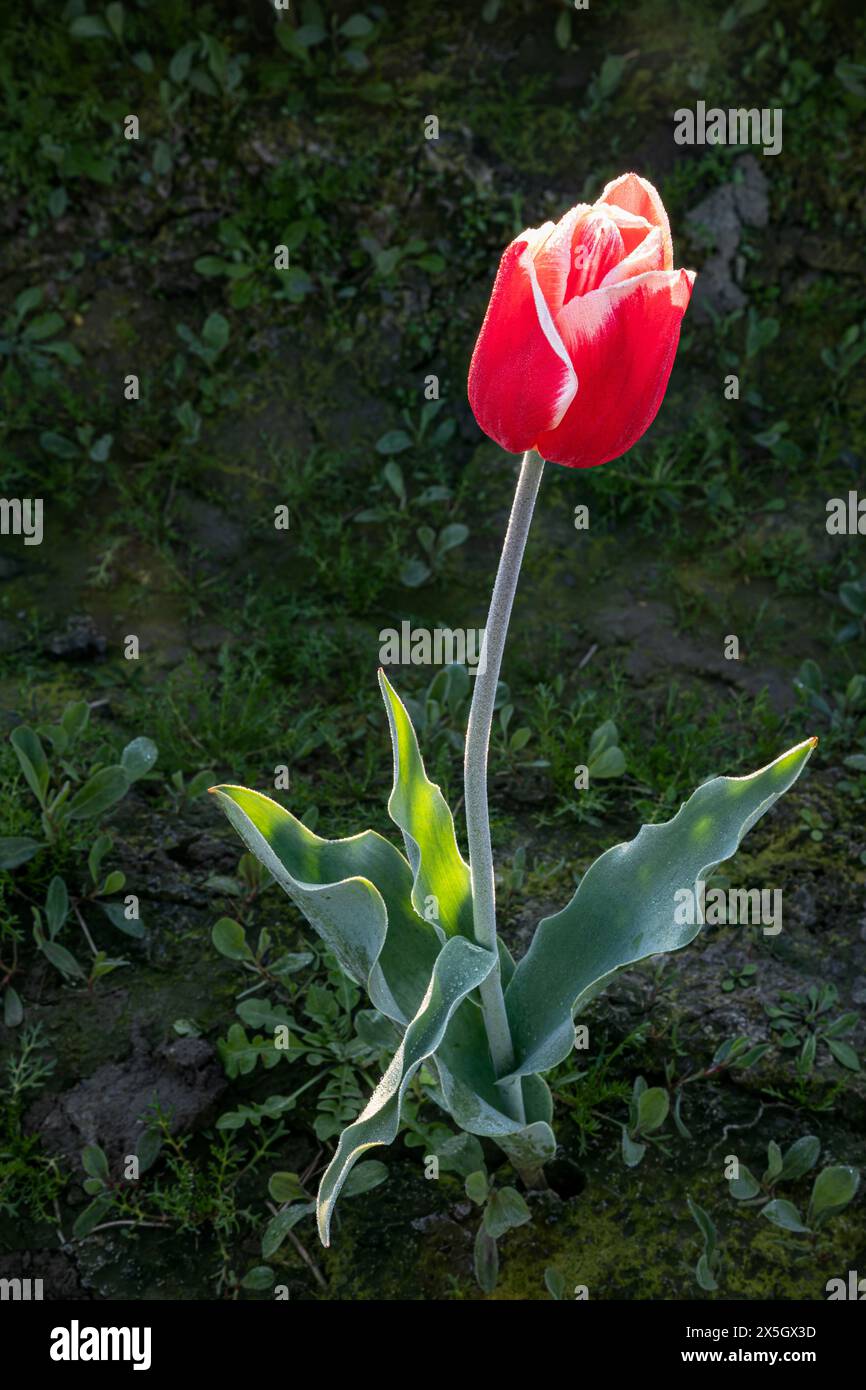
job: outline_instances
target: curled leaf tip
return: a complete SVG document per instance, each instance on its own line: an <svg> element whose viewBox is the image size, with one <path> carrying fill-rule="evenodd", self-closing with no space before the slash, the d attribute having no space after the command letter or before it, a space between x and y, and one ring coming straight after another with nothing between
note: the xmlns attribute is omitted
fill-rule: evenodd
<svg viewBox="0 0 866 1390"><path fill-rule="evenodd" d="M819 741L818 736L811 736L808 741L811 745L813 749L818 745Z"/></svg>

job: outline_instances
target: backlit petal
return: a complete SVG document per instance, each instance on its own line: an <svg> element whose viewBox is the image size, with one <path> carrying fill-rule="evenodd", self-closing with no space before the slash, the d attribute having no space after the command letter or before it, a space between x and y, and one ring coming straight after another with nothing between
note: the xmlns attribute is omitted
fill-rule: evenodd
<svg viewBox="0 0 866 1390"><path fill-rule="evenodd" d="M596 466L622 455L638 440L655 418L665 391L678 344L681 321L691 295L695 272L685 271L653 271L592 292L569 302L558 315L557 326L570 355L580 366L580 388L559 427L541 436L536 445L543 458L572 467Z"/></svg>
<svg viewBox="0 0 866 1390"><path fill-rule="evenodd" d="M577 377L538 282L531 247L538 242L539 233L531 230L516 240L504 252L470 367L468 387L470 404L481 429L510 452L521 452L533 446L541 433L554 429L564 416L577 390Z"/></svg>
<svg viewBox="0 0 866 1390"><path fill-rule="evenodd" d="M663 251L663 269L668 270L673 267L673 252L669 221L664 205L658 192L650 182L633 173L627 173L607 184L598 202L614 204L628 212L644 218L652 225L661 228Z"/></svg>

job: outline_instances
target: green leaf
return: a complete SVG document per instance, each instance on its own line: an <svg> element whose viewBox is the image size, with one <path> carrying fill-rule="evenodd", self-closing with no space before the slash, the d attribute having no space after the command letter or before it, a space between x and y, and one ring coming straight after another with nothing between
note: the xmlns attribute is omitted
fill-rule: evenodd
<svg viewBox="0 0 866 1390"><path fill-rule="evenodd" d="M441 1042L450 1017L463 999L485 979L496 963L495 955L459 937L453 937L445 944L436 960L427 991L416 1015L407 1028L401 1044L367 1106L357 1120L342 1133L336 1152L321 1181L317 1201L319 1231L323 1245L328 1246L332 1212L341 1188L352 1166L369 1147L393 1142L398 1132L402 1099L408 1085L421 1063L433 1054Z"/></svg>
<svg viewBox="0 0 866 1390"><path fill-rule="evenodd" d="M839 1165L824 1169L816 1178L811 1195L808 1212L808 1220L813 1221L818 1226L822 1225L832 1216L842 1211L853 1199L859 1189L860 1175L858 1170L850 1166Z"/></svg>
<svg viewBox="0 0 866 1390"><path fill-rule="evenodd" d="M554 1267L547 1267L544 1272L544 1279L545 1285L552 1299L560 1301L564 1299L565 1291L565 1282L564 1277L560 1271Z"/></svg>
<svg viewBox="0 0 866 1390"><path fill-rule="evenodd" d="M235 920L227 917L222 917L214 924L211 935L212 943L218 952L229 959L238 960L254 960L254 954L247 943L243 926Z"/></svg>
<svg viewBox="0 0 866 1390"><path fill-rule="evenodd" d="M62 217L70 202L70 196L62 185L60 188L53 188L49 194L49 212L53 218Z"/></svg>
<svg viewBox="0 0 866 1390"><path fill-rule="evenodd" d="M366 71L370 65L369 60L361 49L350 48L345 50L342 56L345 64L354 71Z"/></svg>
<svg viewBox="0 0 866 1390"><path fill-rule="evenodd" d="M15 300L15 307L16 315L19 321L41 303L44 294L40 287L30 287L20 292Z"/></svg>
<svg viewBox="0 0 866 1390"><path fill-rule="evenodd" d="M643 1135L651 1133L660 1128L664 1123L669 1112L670 1102L668 1093L664 1088L654 1087L643 1091L638 1100L638 1118L637 1129Z"/></svg>
<svg viewBox="0 0 866 1390"><path fill-rule="evenodd" d="M136 1151L139 1161L139 1172L142 1174L150 1169L160 1153L163 1141L163 1137L160 1130L152 1127L144 1130L138 1139L136 1147Z"/></svg>
<svg viewBox="0 0 866 1390"><path fill-rule="evenodd" d="M143 938L145 934L144 924L139 918L127 918L124 904L117 902L99 902L99 907L115 928L131 938L138 940Z"/></svg>
<svg viewBox="0 0 866 1390"><path fill-rule="evenodd" d="M761 1215L780 1228L796 1233L809 1233L809 1228L803 1225L799 1214L795 1206L789 1201L782 1199L776 1199L766 1204L761 1210Z"/></svg>
<svg viewBox="0 0 866 1390"><path fill-rule="evenodd" d="M782 1171L783 1165L782 1151L776 1141L771 1140L768 1144L768 1163L763 1179L764 1183L772 1183L777 1181Z"/></svg>
<svg viewBox="0 0 866 1390"><path fill-rule="evenodd" d="M618 732L616 724L609 720L596 728L591 735L588 752L588 761L591 763L609 748L617 747L618 741Z"/></svg>
<svg viewBox="0 0 866 1390"><path fill-rule="evenodd" d="M89 721L89 704L85 701L68 703L65 707L60 718L60 724L71 741L79 737L86 727Z"/></svg>
<svg viewBox="0 0 866 1390"><path fill-rule="evenodd" d="M526 1223L531 1219L531 1212L525 1200L514 1187L504 1187L493 1192L486 1204L483 1219L483 1225L488 1235L496 1240L510 1230Z"/></svg>
<svg viewBox="0 0 866 1390"><path fill-rule="evenodd" d="M91 982L101 978L119 968L126 966L130 963L123 959L109 959L104 951L99 951L93 961L91 967Z"/></svg>
<svg viewBox="0 0 866 1390"><path fill-rule="evenodd" d="M158 752L157 745L148 737L140 736L133 740L124 747L121 757L121 765L131 783L144 776L154 765L157 760Z"/></svg>
<svg viewBox="0 0 866 1390"><path fill-rule="evenodd" d="M315 46L324 40L327 36L327 32L322 26L315 24L307 24L299 27L294 33L294 40L301 47L305 49Z"/></svg>
<svg viewBox="0 0 866 1390"><path fill-rule="evenodd" d="M85 1147L81 1155L83 1168L89 1176L106 1183L109 1178L109 1171L107 1158L103 1150L98 1145L92 1144Z"/></svg>
<svg viewBox="0 0 866 1390"><path fill-rule="evenodd" d="M397 429L386 433L376 443L376 451L383 455L393 455L402 452L411 447L412 443L411 437L403 430Z"/></svg>
<svg viewBox="0 0 866 1390"><path fill-rule="evenodd" d="M380 1185L387 1180L388 1172L386 1165L376 1159L357 1164L349 1174L342 1188L343 1199L364 1194Z"/></svg>
<svg viewBox="0 0 866 1390"><path fill-rule="evenodd" d="M717 1291L718 1285L711 1270L706 1254L702 1254L699 1259L696 1266L696 1279L699 1286L706 1291L711 1292Z"/></svg>
<svg viewBox="0 0 866 1390"><path fill-rule="evenodd" d="M824 1039L841 1037L848 1033L852 1032L859 1022L859 1014L855 1011L850 1011L836 1017L832 1023L822 1029Z"/></svg>
<svg viewBox="0 0 866 1390"><path fill-rule="evenodd" d="M32 342L41 342L59 332L64 325L62 316L54 310L31 320L28 324L22 335L25 340Z"/></svg>
<svg viewBox="0 0 866 1390"><path fill-rule="evenodd" d="M281 980L302 970L312 962L314 958L311 952L287 952L271 963L268 968L271 974L276 976Z"/></svg>
<svg viewBox="0 0 866 1390"><path fill-rule="evenodd" d="M114 0L106 6L105 13L106 19L114 36L119 39L122 35L124 23L124 12L123 5L117 0Z"/></svg>
<svg viewBox="0 0 866 1390"><path fill-rule="evenodd" d="M484 1170L476 1170L468 1175L465 1180L465 1191L468 1198L477 1206L482 1206L487 1198L489 1189L487 1175Z"/></svg>
<svg viewBox="0 0 866 1390"><path fill-rule="evenodd" d="M83 15L73 19L68 32L74 37L81 38L100 38L111 37L111 29L100 16L92 15Z"/></svg>
<svg viewBox="0 0 866 1390"><path fill-rule="evenodd" d="M277 1253L288 1234L303 1217L315 1211L315 1202L306 1202L288 1207L274 1216L265 1229L262 1239L261 1250L263 1258L268 1259Z"/></svg>
<svg viewBox="0 0 866 1390"><path fill-rule="evenodd" d="M817 1036L813 1033L809 1033L804 1040L800 1056L800 1063L807 1072L811 1071L814 1065L817 1051Z"/></svg>
<svg viewBox="0 0 866 1390"><path fill-rule="evenodd" d="M109 895L121 891L126 882L126 876L121 870L114 870L107 875L99 891L101 895Z"/></svg>
<svg viewBox="0 0 866 1390"><path fill-rule="evenodd" d="M211 255L204 255L194 260L194 268L197 273L206 277L217 277L223 275L230 275L233 263L219 257Z"/></svg>
<svg viewBox="0 0 866 1390"><path fill-rule="evenodd" d="M411 559L400 570L400 581L406 587L414 588L419 587L429 578L432 572L428 565L417 559Z"/></svg>
<svg viewBox="0 0 866 1390"><path fill-rule="evenodd" d="M262 1265L251 1268L244 1276L241 1281L241 1286L249 1291L262 1292L272 1289L275 1280L274 1271L268 1266Z"/></svg>
<svg viewBox="0 0 866 1390"><path fill-rule="evenodd" d="M260 1058L267 1071L279 1063L282 1054L275 1048L273 1037L265 1038L258 1034L249 1040L244 1030L239 1024L232 1024L229 1028L225 1039L218 1040L217 1046L228 1076L233 1079L239 1075L248 1075L254 1070Z"/></svg>
<svg viewBox="0 0 866 1390"><path fill-rule="evenodd" d="M118 765L110 765L96 772L78 791L66 806L66 817L71 820L89 818L100 815L126 795L130 785L130 780L124 768Z"/></svg>
<svg viewBox="0 0 866 1390"><path fill-rule="evenodd" d="M73 1225L73 1234L76 1239L81 1239L87 1236L113 1208L113 1196L109 1193L102 1193L79 1214Z"/></svg>
<svg viewBox="0 0 866 1390"><path fill-rule="evenodd" d="M835 65L834 74L845 89L855 96L861 99L866 99L866 65L856 63L847 58L840 58Z"/></svg>
<svg viewBox="0 0 866 1390"><path fill-rule="evenodd" d="M740 1165L739 1176L728 1181L729 1194L738 1201L749 1200L757 1195L760 1191L760 1185L749 1169L744 1165Z"/></svg>
<svg viewBox="0 0 866 1390"><path fill-rule="evenodd" d="M587 768L590 780L608 779L622 776L626 768L626 761L621 749L617 747L608 747L589 763Z"/></svg>
<svg viewBox="0 0 866 1390"><path fill-rule="evenodd" d="M571 42L572 30L572 16L569 10L563 10L558 16L556 22L554 32L555 40L558 48L563 51L567 50Z"/></svg>
<svg viewBox="0 0 866 1390"><path fill-rule="evenodd" d="M45 903L46 918L50 936L54 938L64 923L69 912L69 899L67 887L64 880L60 877L55 875L50 881Z"/></svg>
<svg viewBox="0 0 866 1390"><path fill-rule="evenodd" d="M400 1024L413 1017L426 990L441 944L432 924L421 920L411 908L412 873L404 857L387 840L371 831L342 840L323 840L278 804L259 793L239 787L223 786L213 789L221 805L250 851L262 861L335 955L341 967L354 982L365 986L376 1009Z"/></svg>
<svg viewBox="0 0 866 1390"><path fill-rule="evenodd" d="M805 1135L793 1143L784 1154L779 1181L794 1181L802 1177L814 1167L819 1158L821 1146L820 1140L816 1136Z"/></svg>
<svg viewBox="0 0 866 1390"><path fill-rule="evenodd" d="M622 1129L622 1154L623 1160L627 1167L633 1168L639 1165L646 1152L646 1146L633 1140L628 1133L627 1129L623 1124Z"/></svg>
<svg viewBox="0 0 866 1390"><path fill-rule="evenodd" d="M230 335L230 330L228 322L224 316L218 312L213 312L207 318L202 329L202 341L208 349L215 354L220 353L228 343Z"/></svg>
<svg viewBox="0 0 866 1390"><path fill-rule="evenodd" d="M858 1073L861 1069L859 1058L853 1048L846 1042L829 1037L825 1037L825 1041L835 1060L848 1069Z"/></svg>
<svg viewBox="0 0 866 1390"><path fill-rule="evenodd" d="M543 1167L554 1158L556 1151L556 1141L549 1122L553 1115L545 1106L545 1118L534 1118L537 1113L533 1093L535 1083L545 1084L540 1077L523 1078L524 1107L530 1123L511 1132L501 1133L501 1127L492 1135L500 1148L508 1155L513 1167L522 1171ZM482 1132L490 1132L490 1126Z"/></svg>
<svg viewBox="0 0 866 1390"><path fill-rule="evenodd" d="M482 1221L476 1235L474 1250L474 1271L478 1283L483 1292L489 1294L494 1292L498 1280L499 1264L497 1241L490 1236Z"/></svg>
<svg viewBox="0 0 866 1390"><path fill-rule="evenodd" d="M56 457L67 459L78 459L81 450L79 445L71 441L64 436L50 431L46 431L39 435L40 446L48 453Z"/></svg>
<svg viewBox="0 0 866 1390"><path fill-rule="evenodd" d="M281 1205L298 1200L303 1200L306 1196L298 1174L293 1172L280 1171L272 1174L268 1186L269 1193L273 1200Z"/></svg>
<svg viewBox="0 0 866 1390"><path fill-rule="evenodd" d="M459 1133L438 1144L435 1151L439 1161L441 1171L454 1172L465 1179L485 1168L483 1150L477 1138L469 1133Z"/></svg>
<svg viewBox="0 0 866 1390"><path fill-rule="evenodd" d="M704 1239L706 1256L710 1261L716 1249L717 1235L715 1226L709 1214L688 1196L687 1201L690 1212Z"/></svg>
<svg viewBox="0 0 866 1390"><path fill-rule="evenodd" d="M435 1059L445 1107L460 1127L469 1133L492 1137L514 1163L529 1167L548 1161L555 1151L556 1144L550 1125L552 1117L552 1100L549 1089L541 1077L529 1076L522 1079L524 1106L527 1124L523 1126L502 1110L502 1097L492 1065L481 1011L473 1001L466 1001L455 1012ZM500 960L504 959L500 938ZM503 968L503 981L508 976Z"/></svg>
<svg viewBox="0 0 866 1390"><path fill-rule="evenodd" d="M40 948L51 964L65 975L71 978L85 979L85 972L67 949L58 943L50 940L45 940L40 943Z"/></svg>
<svg viewBox="0 0 866 1390"><path fill-rule="evenodd" d="M473 916L470 872L458 849L452 814L439 788L428 780L409 715L381 669L379 679L390 722L394 762L394 783L388 806L389 815L403 833L407 856L414 875L411 899L417 913L423 917L430 915L446 936L460 934L473 939Z"/></svg>
<svg viewBox="0 0 866 1390"><path fill-rule="evenodd" d="M344 37L353 39L366 37L373 32L374 27L372 23L365 15L359 13L351 16L341 25L339 31Z"/></svg>
<svg viewBox="0 0 866 1390"><path fill-rule="evenodd" d="M20 1025L24 1017L24 1008L18 992L9 984L4 991L3 1006L3 1019L5 1027L12 1028Z"/></svg>
<svg viewBox="0 0 866 1390"><path fill-rule="evenodd" d="M749 1048L731 1062L731 1067L738 1069L749 1069L765 1056L769 1052L772 1050L772 1044L767 1043L763 1044L757 1044L753 1047Z"/></svg>
<svg viewBox="0 0 866 1390"><path fill-rule="evenodd" d="M31 837L22 837L6 837L0 838L0 869L11 870L31 860L44 845Z"/></svg>
<svg viewBox="0 0 866 1390"><path fill-rule="evenodd" d="M449 551L463 544L468 539L470 532L468 527L461 523L453 523L444 527L438 534L436 541L436 554L441 557Z"/></svg>
<svg viewBox="0 0 866 1390"><path fill-rule="evenodd" d="M41 741L36 733L29 726L23 725L17 727L9 736L24 777L40 804L44 807L50 776L50 771Z"/></svg>
<svg viewBox="0 0 866 1390"><path fill-rule="evenodd" d="M699 934L701 922L676 922L681 890L697 891L698 881L705 880L712 868L732 856L745 834L799 776L815 744L808 739L749 777L713 779L699 787L670 822L643 827L634 841L609 849L587 870L570 904L557 915L542 920L506 991L506 1005L518 1063L515 1074L545 1071L567 1056L573 1045L572 1016L623 967L653 955L683 948Z"/></svg>
<svg viewBox="0 0 866 1390"><path fill-rule="evenodd" d="M682 1119L681 1114L681 1109L683 1097L683 1089L677 1089L673 1112L673 1118L675 1126L680 1136L691 1141L692 1135Z"/></svg>

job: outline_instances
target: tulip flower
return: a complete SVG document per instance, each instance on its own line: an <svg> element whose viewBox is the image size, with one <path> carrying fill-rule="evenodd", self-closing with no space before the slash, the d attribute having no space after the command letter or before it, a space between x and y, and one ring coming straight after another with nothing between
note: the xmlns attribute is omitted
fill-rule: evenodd
<svg viewBox="0 0 866 1390"><path fill-rule="evenodd" d="M817 740L807 739L749 777L706 780L673 818L606 852L588 868L568 905L540 922L525 956L517 963L497 935L494 871L487 802L487 759L496 690L513 600L545 458L577 468L600 464L629 448L650 424L664 394L694 273L673 270L670 230L662 202L650 184L630 174L610 184L596 205L576 207L558 223L525 233L506 250L472 362L469 386L472 407L482 427L508 450L525 451L494 587L466 730L464 795L469 862L460 853L453 815L439 787L429 780L409 713L384 674L379 677L391 731L394 780L387 811L402 834L405 853L373 831L333 840L322 839L278 803L254 791L232 785L213 788L234 827L327 944L345 975L367 990L372 1005L399 1030L400 1042L366 1107L345 1129L322 1177L316 1202L320 1238L328 1245L334 1208L352 1166L374 1146L394 1143L408 1086L418 1073L459 1129L495 1140L528 1188L544 1184L543 1169L556 1151L552 1098L543 1076L568 1056L574 1045L573 1017L617 972L645 958L681 949L697 936L702 922L681 923L675 910L682 888L692 891L734 853L743 835L799 776ZM486 1293L495 1284L497 1238L530 1215L515 1189L489 1187L481 1169L469 1175L477 1201L488 1203L476 1237L476 1272ZM311 1205L295 1203L278 1212L281 1234L308 1213Z"/></svg>
<svg viewBox="0 0 866 1390"><path fill-rule="evenodd" d="M590 467L605 463L629 450L654 420L667 385L696 273L673 269L673 247L667 214L657 190L647 181L630 172L609 183L595 205L577 204L558 221L525 231L505 250L469 369L469 400L480 427L508 452L536 451L544 459L570 467Z"/></svg>
<svg viewBox="0 0 866 1390"><path fill-rule="evenodd" d="M476 940L490 950L497 950L494 870L487 795L487 761L496 692L513 601L545 459L571 467L595 467L623 454L637 441L655 418L667 385L695 275L692 271L673 269L673 248L668 216L656 188L630 172L609 183L595 205L577 204L558 221L523 233L505 250L470 366L468 388L470 404L480 427L508 452L525 451L485 628L485 669L476 679L465 744L464 790ZM486 1032L497 1075L513 1074L514 1049L499 971L494 969L479 988ZM519 1085L506 1079L500 1086L503 1106L518 1120L523 1116Z"/></svg>

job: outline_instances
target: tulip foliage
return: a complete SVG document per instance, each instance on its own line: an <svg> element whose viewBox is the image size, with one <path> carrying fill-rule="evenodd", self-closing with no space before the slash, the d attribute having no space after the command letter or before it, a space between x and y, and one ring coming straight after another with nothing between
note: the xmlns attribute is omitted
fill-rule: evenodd
<svg viewBox="0 0 866 1390"><path fill-rule="evenodd" d="M372 830L334 841L320 838L269 797L234 785L214 789L231 823L329 947L344 972L367 991L372 1005L397 1026L403 1038L364 1111L344 1131L320 1185L317 1207L320 1237L327 1246L334 1205L352 1166L370 1147L392 1143L399 1133L403 1095L422 1062L436 1078L434 1097L461 1130L495 1140L522 1176L534 1174L555 1154L551 1094L542 1076L567 1056L574 1042L573 1017L627 965L687 946L698 934L701 923L678 921L677 894L700 883L714 866L730 857L750 828L799 777L815 742L807 739L748 777L716 777L699 787L670 822L644 826L633 840L607 850L587 870L569 904L540 923L525 956L517 964L500 940L496 954L474 940L471 873L458 848L453 816L439 788L428 779L408 712L383 673L379 673L393 744L394 780L387 810L403 837L404 852ZM478 991L499 961L514 1058L513 1078L520 1078L524 1120L515 1120L502 1099L501 1082L493 1068Z"/></svg>
<svg viewBox="0 0 866 1390"><path fill-rule="evenodd" d="M496 934L494 880L486 788L487 755L498 674L520 565L545 459L574 468L597 466L627 451L651 425L664 395L695 273L675 270L669 220L658 191L636 174L627 174L608 185L595 205L578 205L557 222L524 232L505 250L470 367L469 399L480 427L507 450L524 455L485 630L486 668L478 670L467 732L464 797L471 870L459 851L451 812L439 788L428 780L410 716L383 673L380 678L393 744L394 782L387 809L403 837L404 853L372 830L333 842L318 837L270 798L236 786L214 788L231 822L330 948L344 971L401 1032L400 1044L364 1111L345 1130L320 1184L317 1206L320 1237L327 1246L334 1206L353 1164L367 1149L395 1141L406 1089L423 1063L435 1078L433 1097L465 1133L495 1140L530 1187L555 1151L551 1095L544 1077L574 1046L573 1018L624 966L686 946L699 932L702 919L682 921L677 906L717 864L733 855L745 833L798 777L816 740L805 740L750 777L718 777L700 786L670 822L643 827L633 841L609 849L586 871L570 903L540 923L527 953L517 964ZM493 1284L496 1236L527 1215L518 1193L506 1187L489 1200L476 1253L483 1288ZM471 1173L473 1200L487 1201L482 1172Z"/></svg>

